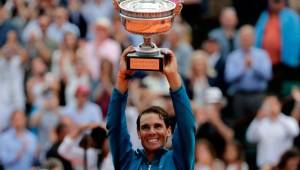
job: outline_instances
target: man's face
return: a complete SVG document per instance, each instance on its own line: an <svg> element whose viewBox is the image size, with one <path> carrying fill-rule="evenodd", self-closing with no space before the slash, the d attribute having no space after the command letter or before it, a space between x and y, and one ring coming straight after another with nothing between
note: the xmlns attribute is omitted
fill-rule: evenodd
<svg viewBox="0 0 300 170"><path fill-rule="evenodd" d="M153 152L160 148L162 148L165 144L167 140L167 139L171 134L171 128L169 127L167 128L162 118L160 118L158 114L152 113L148 113L141 116L140 121L140 129L138 130L138 134L142 144L144 148L147 152Z"/></svg>
<svg viewBox="0 0 300 170"><path fill-rule="evenodd" d="M285 4L284 0L269 0L269 7L271 11L278 12L285 6Z"/></svg>
<svg viewBox="0 0 300 170"><path fill-rule="evenodd" d="M19 111L16 113L14 113L14 117L12 119L12 125L15 129L19 129L20 130L25 128L26 126L26 118L24 113Z"/></svg>

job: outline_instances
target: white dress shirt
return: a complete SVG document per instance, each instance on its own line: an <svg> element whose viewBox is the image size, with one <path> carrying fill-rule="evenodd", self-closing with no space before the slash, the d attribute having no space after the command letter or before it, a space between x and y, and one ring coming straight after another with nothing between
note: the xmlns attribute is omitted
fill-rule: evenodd
<svg viewBox="0 0 300 170"><path fill-rule="evenodd" d="M257 143L257 165L260 167L267 164L270 165L276 165L283 153L290 148L293 144L293 139L298 135L299 131L299 127L297 121L293 117L287 116L281 113L276 119L271 119L266 117L261 119L254 119L247 130L246 137L248 141L253 143Z"/></svg>

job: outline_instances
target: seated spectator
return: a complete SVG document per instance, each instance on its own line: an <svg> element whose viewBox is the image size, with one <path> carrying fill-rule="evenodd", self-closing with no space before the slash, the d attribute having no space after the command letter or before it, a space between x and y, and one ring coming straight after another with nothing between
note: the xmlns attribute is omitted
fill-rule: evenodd
<svg viewBox="0 0 300 170"><path fill-rule="evenodd" d="M101 18L96 21L93 24L94 39L88 42L84 47L82 53L82 58L83 58L86 65L93 81L94 82L98 80L99 79L100 71L101 59L105 58L106 59L110 60L114 65L115 67L117 63L118 63L121 52L120 44L116 41L110 38L110 34L111 24L110 20L106 18Z"/></svg>
<svg viewBox="0 0 300 170"><path fill-rule="evenodd" d="M57 44L58 44L63 40L64 34L64 33L69 32L70 32L74 33L78 38L80 34L78 27L68 21L68 10L63 7L58 7L55 9L54 16L54 22L50 24L48 30L47 34L49 38Z"/></svg>
<svg viewBox="0 0 300 170"><path fill-rule="evenodd" d="M47 68L46 63L42 59L38 57L33 59L31 65L32 69L31 73L31 77L28 80L26 85L26 89L28 97L28 102L34 109L38 109L42 107L45 99L48 97L47 94L49 92L53 93L57 95L59 91L59 85L58 81L54 75L50 73L47 72Z"/></svg>
<svg viewBox="0 0 300 170"><path fill-rule="evenodd" d="M96 104L89 101L88 96L90 95L90 91L89 87L82 85L81 85L77 87L75 95L76 98L75 103L71 103L66 106L63 111L64 115L70 118L76 126L81 126L83 127L93 125L99 125L103 121L101 108L97 105Z"/></svg>
<svg viewBox="0 0 300 170"><path fill-rule="evenodd" d="M44 160L46 151L49 149L53 141L51 139L51 135L53 135L54 131L54 129L59 122L60 118L61 118L62 114L61 110L59 106L58 96L54 93L50 91L48 91L45 97L44 103L43 104L40 108L34 109L33 113L31 114L30 121L30 126L35 128L37 129L38 137L38 142L40 146L41 151L40 156L42 160L43 158Z"/></svg>
<svg viewBox="0 0 300 170"><path fill-rule="evenodd" d="M195 155L196 160L195 161L195 170L220 170L224 169L224 166L222 161L218 160L214 152L214 150L210 143L207 140L203 139L199 139L201 140L197 140L196 144Z"/></svg>
<svg viewBox="0 0 300 170"><path fill-rule="evenodd" d="M11 128L6 131L0 135L0 161L3 165L5 170L30 170L34 159L38 156L36 155L37 147L37 140L34 134L26 129L26 114L22 111L16 111L12 113L11 120Z"/></svg>
<svg viewBox="0 0 300 170"><path fill-rule="evenodd" d="M287 150L282 156L279 162L276 170L299 170L300 154L299 150L295 148Z"/></svg>
<svg viewBox="0 0 300 170"><path fill-rule="evenodd" d="M299 127L296 120L292 117L284 115L281 111L281 104L279 100L276 96L268 96L264 101L255 118L251 123L247 131L246 136L248 142L253 143L257 143L257 157L256 161L258 166L262 167L266 165L275 166L284 152L292 147L293 143L293 139L299 134Z"/></svg>
<svg viewBox="0 0 300 170"><path fill-rule="evenodd" d="M168 32L166 40L163 45L163 47L168 48L173 51L174 51L175 55L176 55L179 68L179 72L183 77L187 77L187 72L189 63L192 55L193 49L193 47L189 43L184 40L184 34L186 25L178 23L173 25L172 29Z"/></svg>
<svg viewBox="0 0 300 170"><path fill-rule="evenodd" d="M223 154L226 143L233 140L234 134L233 130L225 124L221 117L221 111L222 109L225 105L225 100L222 95L222 93L219 88L214 87L210 87L212 88L208 88L205 92L205 102L203 107L199 108L199 109L196 114L196 119L198 127L198 132L197 130L196 138L203 138L209 141L215 149L217 157L222 158L222 154Z"/></svg>
<svg viewBox="0 0 300 170"><path fill-rule="evenodd" d="M212 77L216 76L215 75L215 70L209 67L208 62L208 56L206 52L202 51L198 50L200 51L195 51L192 55L190 62L190 68L189 72L188 77L185 83L186 83L187 91L190 98L199 106L203 106L204 102L205 91L208 87L216 85Z"/></svg>
<svg viewBox="0 0 300 170"><path fill-rule="evenodd" d="M226 144L225 150L223 155L223 159L225 164L225 170L247 170L249 169L248 165L245 161L245 156L243 150L242 145L236 141L231 141Z"/></svg>

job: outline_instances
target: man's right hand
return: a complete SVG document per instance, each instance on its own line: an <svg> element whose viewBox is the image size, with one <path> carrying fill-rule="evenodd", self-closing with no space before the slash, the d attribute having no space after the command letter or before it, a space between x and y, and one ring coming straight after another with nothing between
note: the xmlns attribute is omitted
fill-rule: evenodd
<svg viewBox="0 0 300 170"><path fill-rule="evenodd" d="M121 56L119 66L119 70L117 75L116 88L117 89L122 93L125 93L127 91L128 87L128 76L130 76L132 75L134 71L130 70L127 70L126 62L126 58L129 53L135 52L135 49L131 46L129 46L129 47L125 49Z"/></svg>

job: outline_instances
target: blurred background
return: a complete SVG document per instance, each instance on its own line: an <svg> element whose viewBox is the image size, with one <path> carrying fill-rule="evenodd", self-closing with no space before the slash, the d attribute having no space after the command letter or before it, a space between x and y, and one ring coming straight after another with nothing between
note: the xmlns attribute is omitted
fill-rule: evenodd
<svg viewBox="0 0 300 170"><path fill-rule="evenodd" d="M300 0L184 0L181 14L175 20L172 29L167 33L154 36L153 40L157 46L171 49L175 52L181 75L193 108L196 130L195 170L295 170L299 169L300 147L299 127L300 115ZM143 41L142 37L126 32L123 27L118 12L114 10L111 0L0 0L0 169L11 170L45 169L54 170L97 170L114 170L108 144L107 133L105 128L108 105L114 83L120 55L123 50L130 45L138 46ZM174 113L169 93L169 86L164 76L158 72L144 72L140 71L135 73L129 88L129 99L126 112L128 128L134 149L142 147L137 136L135 122L139 113L151 105L158 105L166 109L172 118Z"/></svg>

